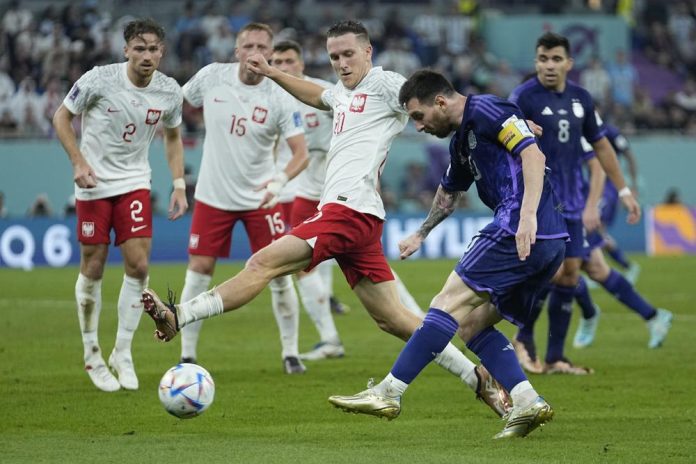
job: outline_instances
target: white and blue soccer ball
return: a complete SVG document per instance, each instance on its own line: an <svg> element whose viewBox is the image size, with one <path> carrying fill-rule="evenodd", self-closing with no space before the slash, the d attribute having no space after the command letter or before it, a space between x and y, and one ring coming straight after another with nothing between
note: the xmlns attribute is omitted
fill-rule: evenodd
<svg viewBox="0 0 696 464"><path fill-rule="evenodd" d="M166 411L179 418L186 419L195 417L203 413L213 403L215 392L215 384L209 372L198 364L182 363L173 367L166 372L159 383L159 398Z"/></svg>

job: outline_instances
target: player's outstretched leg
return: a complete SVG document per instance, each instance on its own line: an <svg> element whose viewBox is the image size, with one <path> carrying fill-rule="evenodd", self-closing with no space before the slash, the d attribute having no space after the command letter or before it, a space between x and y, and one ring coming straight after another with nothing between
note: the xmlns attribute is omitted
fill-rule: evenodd
<svg viewBox="0 0 696 464"><path fill-rule="evenodd" d="M542 426L553 418L554 412L550 405L540 396L530 404L526 406L518 408L513 407L512 411L508 417L504 429L493 437L496 439L507 438L524 437L540 426Z"/></svg>

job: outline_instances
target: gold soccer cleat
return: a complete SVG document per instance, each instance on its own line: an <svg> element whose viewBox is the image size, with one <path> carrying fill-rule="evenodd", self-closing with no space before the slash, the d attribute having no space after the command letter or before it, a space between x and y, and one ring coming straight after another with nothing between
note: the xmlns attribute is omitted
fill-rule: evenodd
<svg viewBox="0 0 696 464"><path fill-rule="evenodd" d="M400 413L400 397L387 397L379 395L374 391L372 379L368 383L368 389L351 396L332 396L328 398L330 403L346 412L365 414L372 415L382 418L383 417L392 420L398 417Z"/></svg>
<svg viewBox="0 0 696 464"><path fill-rule="evenodd" d="M519 408L514 407L507 419L506 425L503 430L494 436L494 439L522 437L526 436L534 430L548 422L553 418L554 412L550 405L541 397L537 397L535 401L525 407Z"/></svg>

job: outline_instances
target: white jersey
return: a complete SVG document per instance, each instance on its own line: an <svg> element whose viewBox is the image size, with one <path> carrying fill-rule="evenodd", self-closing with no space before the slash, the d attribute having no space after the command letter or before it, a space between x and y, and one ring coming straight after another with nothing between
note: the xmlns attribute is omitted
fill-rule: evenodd
<svg viewBox="0 0 696 464"><path fill-rule="evenodd" d="M280 194L279 201L283 203L291 202L296 196L315 201L319 201L326 176L326 155L330 146L332 135L332 113L328 111L322 111L298 101L305 131L305 137L309 154L309 165L293 179L286 184ZM278 140L276 166L277 171L283 171L292 157L292 152L285 140ZM334 85L324 80L304 76L304 79L315 83L325 88L329 88Z"/></svg>
<svg viewBox="0 0 696 464"><path fill-rule="evenodd" d="M85 189L75 186L75 197L80 200L91 200L105 198L140 189L151 189L151 170L148 160L148 150L160 121L169 129L180 125L183 98L181 88L175 80L156 70L148 86L141 88L134 85L127 76L127 62L102 66L98 66L86 73L75 83L62 103L72 114L82 114L82 135L80 149L87 162L94 170L97 180L96 188Z"/></svg>
<svg viewBox="0 0 696 464"><path fill-rule="evenodd" d="M333 136L327 158L327 170L325 184L320 203L320 207L328 203L338 203L360 212L370 214L384 219L385 213L382 201L378 191L379 177L383 169L390 146L396 135L402 131L408 120L408 114L398 103L398 94L406 78L396 73L384 70L380 67L374 67L353 90L346 89L340 81L334 87L323 92L322 101L333 109Z"/></svg>
<svg viewBox="0 0 696 464"><path fill-rule="evenodd" d="M275 171L273 149L277 137L287 138L303 133L301 117L296 100L270 79L264 79L257 85L245 85L238 77L239 63L213 63L202 68L183 88L185 99L194 106L203 108L206 131L203 148L203 155L194 198L216 208L229 211L258 210L264 195L264 191L255 191L263 182L272 178Z"/></svg>

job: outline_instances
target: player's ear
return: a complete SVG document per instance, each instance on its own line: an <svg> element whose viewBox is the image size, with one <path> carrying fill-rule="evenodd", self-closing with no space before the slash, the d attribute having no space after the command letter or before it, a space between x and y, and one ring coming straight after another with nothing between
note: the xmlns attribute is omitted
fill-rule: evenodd
<svg viewBox="0 0 696 464"><path fill-rule="evenodd" d="M447 106L447 102L446 98L442 95L436 95L435 99L434 100L434 105L436 106L441 110L445 110Z"/></svg>
<svg viewBox="0 0 696 464"><path fill-rule="evenodd" d="M574 63L574 59L571 57L569 57L568 60L568 70L571 70L573 67Z"/></svg>

